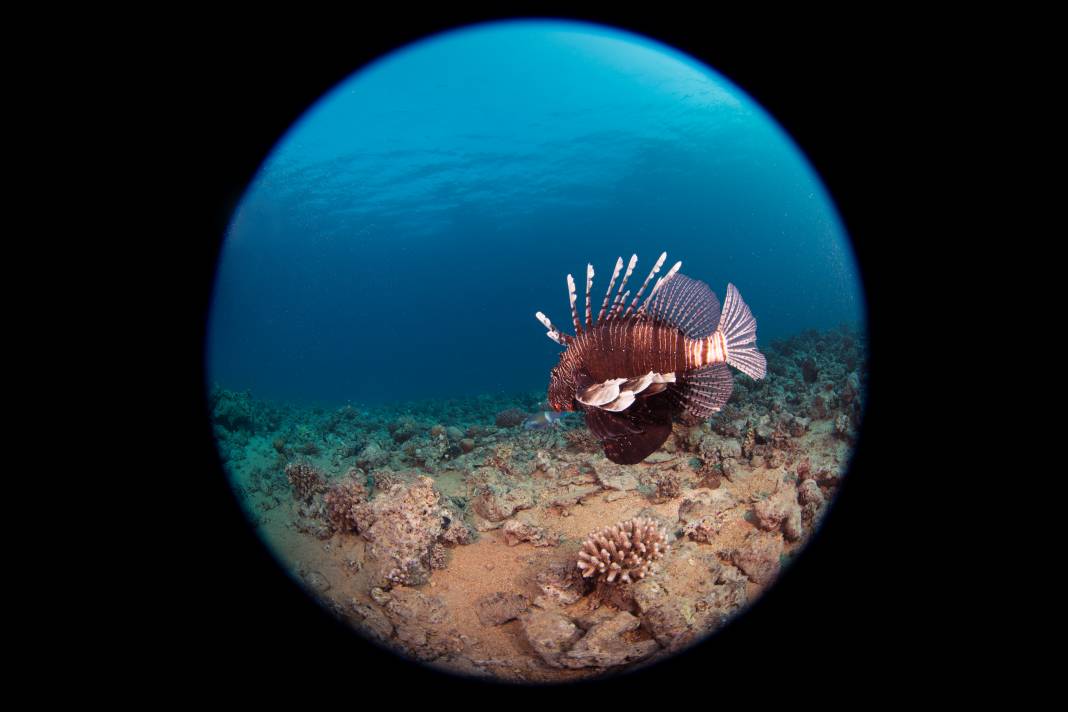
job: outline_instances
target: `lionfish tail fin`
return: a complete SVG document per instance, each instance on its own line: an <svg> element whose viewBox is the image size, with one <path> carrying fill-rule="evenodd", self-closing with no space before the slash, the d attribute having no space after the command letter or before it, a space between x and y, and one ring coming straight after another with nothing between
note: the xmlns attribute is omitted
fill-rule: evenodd
<svg viewBox="0 0 1068 712"><path fill-rule="evenodd" d="M756 333L757 323L749 308L742 299L736 287L732 284L728 284L719 329L723 334L726 347L726 357L727 363L754 379L762 379L766 374L766 357L756 349Z"/></svg>

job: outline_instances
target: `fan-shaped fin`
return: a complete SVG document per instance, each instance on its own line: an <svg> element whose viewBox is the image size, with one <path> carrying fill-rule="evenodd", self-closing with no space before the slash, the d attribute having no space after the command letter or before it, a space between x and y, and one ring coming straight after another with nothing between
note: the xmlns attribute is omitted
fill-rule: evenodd
<svg viewBox="0 0 1068 712"><path fill-rule="evenodd" d="M685 335L691 338L704 338L715 332L720 320L720 303L714 292L704 282L690 278L682 274L676 274L664 281L648 303L648 315L677 328Z"/></svg>
<svg viewBox="0 0 1068 712"><path fill-rule="evenodd" d="M643 393L652 387L675 382L676 377L674 373L661 374L653 371L635 378L613 378L600 383L588 383L588 373L582 371L581 378L576 381L576 399L584 405L617 412L625 409L631 405L637 396L651 395L664 389L657 387L650 394ZM581 385L577 384L581 379Z"/></svg>
<svg viewBox="0 0 1068 712"><path fill-rule="evenodd" d="M720 328L723 333L726 345L727 363L755 379L762 379L766 374L766 357L756 349L756 335L757 323L750 310L733 284L728 284Z"/></svg>
<svg viewBox="0 0 1068 712"><path fill-rule="evenodd" d="M730 397L733 387L733 376L725 363L715 363L690 372L668 387L669 399L694 417L704 419L721 410Z"/></svg>
<svg viewBox="0 0 1068 712"><path fill-rule="evenodd" d="M587 406L600 407L617 399L620 393L620 385L628 379L622 378L615 379L610 379L602 383L595 384L581 390L576 393L577 400Z"/></svg>
<svg viewBox="0 0 1068 712"><path fill-rule="evenodd" d="M618 413L595 408L586 409L586 422L588 427L602 442L605 454L610 461L620 464L635 464L642 461L660 447L672 431L671 418L672 404L666 396L639 399L630 407Z"/></svg>

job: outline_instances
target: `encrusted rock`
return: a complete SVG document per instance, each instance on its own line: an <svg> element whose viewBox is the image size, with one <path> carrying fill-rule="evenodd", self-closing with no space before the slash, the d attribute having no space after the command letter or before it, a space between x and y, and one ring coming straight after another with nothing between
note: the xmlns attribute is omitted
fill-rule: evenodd
<svg viewBox="0 0 1068 712"><path fill-rule="evenodd" d="M801 482L799 489L799 498L802 504L802 517L811 521L818 520L822 512L825 505L825 497L817 482L813 479L807 479Z"/></svg>
<svg viewBox="0 0 1068 712"><path fill-rule="evenodd" d="M422 477L410 485L395 484L389 491L381 494L370 502L375 520L366 530L361 529L361 533L370 543L367 549L369 561L374 564L372 582L376 585L387 587L394 584L417 585L427 582L430 573L432 548L443 532L448 514L439 502L439 496L430 478Z"/></svg>
<svg viewBox="0 0 1068 712"><path fill-rule="evenodd" d="M517 510L530 508L534 506L533 493L527 488L507 488L494 485L487 485L473 501L473 507L476 513L490 522L499 522L514 514Z"/></svg>
<svg viewBox="0 0 1068 712"><path fill-rule="evenodd" d="M728 511L738 504L733 495L725 489L706 490L701 488L681 502L679 507L678 522L683 525L683 533L694 541L710 543L729 519Z"/></svg>
<svg viewBox="0 0 1068 712"><path fill-rule="evenodd" d="M530 607L530 601L524 594L516 593L496 592L479 598L476 602L476 614L483 625L492 626L500 625L517 618Z"/></svg>
<svg viewBox="0 0 1068 712"><path fill-rule="evenodd" d="M371 441L356 455L356 465L366 471L380 466L386 463L389 458L389 453L381 448L376 441Z"/></svg>
<svg viewBox="0 0 1068 712"><path fill-rule="evenodd" d="M801 537L801 510L796 499L796 490L791 486L782 486L779 490L765 499L758 501L754 506L754 512L758 526L765 530L772 531L781 527L789 539L796 540Z"/></svg>
<svg viewBox="0 0 1068 712"><path fill-rule="evenodd" d="M522 619L522 628L527 641L539 656L551 667L561 667L559 660L560 655L567 651L582 635L582 631L568 618L559 612L543 610L535 610Z"/></svg>
<svg viewBox="0 0 1068 712"><path fill-rule="evenodd" d="M638 628L640 620L628 612L620 611L611 617L595 625L565 653L558 658L560 664L567 668L597 667L608 668L639 660L647 657L660 648L656 640L640 640L633 643L623 635Z"/></svg>
<svg viewBox="0 0 1068 712"><path fill-rule="evenodd" d="M605 464L606 465L598 464L594 471L596 482L607 489L619 491L628 491L637 489L639 485L639 481L628 468L624 468L617 465Z"/></svg>
<svg viewBox="0 0 1068 712"><path fill-rule="evenodd" d="M369 604L362 603L355 599L351 599L350 607L359 618L362 624L361 628L372 637L380 641L388 640L394 632L394 627L384 613L376 607Z"/></svg>
<svg viewBox="0 0 1068 712"><path fill-rule="evenodd" d="M651 474L652 491L649 496L651 502L659 504L664 503L678 497L681 492L681 487L678 474L670 471L659 471Z"/></svg>
<svg viewBox="0 0 1068 712"><path fill-rule="evenodd" d="M333 529L339 532L358 531L360 519L357 515L359 506L366 502L368 493L365 486L353 476L348 477L332 485L323 498L324 511L327 519Z"/></svg>
<svg viewBox="0 0 1068 712"><path fill-rule="evenodd" d="M772 533L758 531L750 534L741 546L732 552L732 561L737 566L754 582L763 584L769 582L775 578L779 571L780 565L780 558L783 552L783 542L780 536Z"/></svg>
<svg viewBox="0 0 1068 712"><path fill-rule="evenodd" d="M510 546L515 546L522 542L528 542L537 547L547 547L559 545L560 536L534 524L513 519L506 522L501 529L506 543Z"/></svg>
<svg viewBox="0 0 1068 712"><path fill-rule="evenodd" d="M706 573L701 576L696 587L686 587L679 591L669 590L672 581L645 580L634 587L633 595L643 625L665 648L678 649L698 640L715 629L746 603L746 579L738 569L720 562L711 554L701 555L688 551L679 553Z"/></svg>
<svg viewBox="0 0 1068 712"><path fill-rule="evenodd" d="M460 514L451 507L447 506L443 506L443 522L444 528L440 538L442 542L448 545L462 545L470 543L473 539L472 532L464 522Z"/></svg>
<svg viewBox="0 0 1068 712"><path fill-rule="evenodd" d="M546 570L539 573L536 578L536 582L542 594L535 599L535 604L545 608L557 605L569 605L576 602L583 596L584 582L578 570L569 562L553 562Z"/></svg>
<svg viewBox="0 0 1068 712"><path fill-rule="evenodd" d="M391 591L390 599L384 606L386 614L395 629L396 635L395 639L406 650L418 659L431 660L444 655L454 655L463 651L465 646L461 635L454 629L448 627L448 610L442 598L425 594L415 589L399 586Z"/></svg>
<svg viewBox="0 0 1068 712"><path fill-rule="evenodd" d="M418 430L418 426L416 422L410 418L402 418L390 424L388 428L395 442L400 443L404 443L413 437Z"/></svg>

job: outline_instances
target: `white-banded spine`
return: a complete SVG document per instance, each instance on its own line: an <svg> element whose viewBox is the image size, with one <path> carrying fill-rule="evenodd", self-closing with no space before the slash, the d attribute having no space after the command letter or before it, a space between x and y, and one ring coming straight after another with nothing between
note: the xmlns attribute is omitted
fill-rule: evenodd
<svg viewBox="0 0 1068 712"><path fill-rule="evenodd" d="M608 317L609 319L614 318L621 308L630 292L623 293L624 288L628 280L632 273L637 262L637 255L633 254L628 263L628 267L621 282Z"/></svg>
<svg viewBox="0 0 1068 712"><path fill-rule="evenodd" d="M563 334L553 325L546 315L539 311L535 315L538 320L548 329L547 336L558 344L567 344L571 339L570 335Z"/></svg>
<svg viewBox="0 0 1068 712"><path fill-rule="evenodd" d="M636 313L637 314L645 313L654 297L659 291L663 284L670 280L681 267L682 262L678 261L669 271L666 275L658 279L650 293ZM661 262L666 256L666 252L661 256Z"/></svg>
<svg viewBox="0 0 1068 712"><path fill-rule="evenodd" d="M567 274L567 283L569 294L569 298L570 308L576 335L582 334L582 330L576 307L577 296L576 293L575 283L572 274Z"/></svg>
<svg viewBox="0 0 1068 712"><path fill-rule="evenodd" d="M588 264L587 269L586 290L585 313L585 320L586 328L589 329L592 327L591 307L590 295L594 274L594 269L592 264Z"/></svg>
<svg viewBox="0 0 1068 712"><path fill-rule="evenodd" d="M633 301L627 308L622 317L625 319L634 309L642 295L646 287L651 280L658 272L666 259L667 253L663 252L657 261L635 296Z"/></svg>
<svg viewBox="0 0 1068 712"><path fill-rule="evenodd" d="M609 300L612 295L614 285L623 265L622 257L618 257L612 276L597 319L597 323L600 324L604 316Z"/></svg>

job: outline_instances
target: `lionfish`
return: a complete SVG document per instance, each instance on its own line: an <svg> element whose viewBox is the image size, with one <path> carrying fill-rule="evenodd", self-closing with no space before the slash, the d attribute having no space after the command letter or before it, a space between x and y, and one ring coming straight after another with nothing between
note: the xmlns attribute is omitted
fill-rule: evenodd
<svg viewBox="0 0 1068 712"><path fill-rule="evenodd" d="M637 305L652 278L658 274L668 255L663 252L634 298L624 310L630 291L623 291L638 259L633 255L613 299L613 288L624 263L619 257L596 321L592 320L590 294L594 273L593 265L587 265L584 325L577 312L575 281L569 273L567 279L574 335L560 332L540 310L535 316L547 329L549 338L566 347L551 374L547 400L554 411L583 411L588 428L601 440L607 459L620 464L637 464L658 449L671 433L673 417L684 413L701 420L720 410L730 397L734 381L728 364L757 380L766 375L766 358L756 348L756 320L733 284L728 284L723 307L707 284L680 274L681 261L658 279L642 304Z"/></svg>

